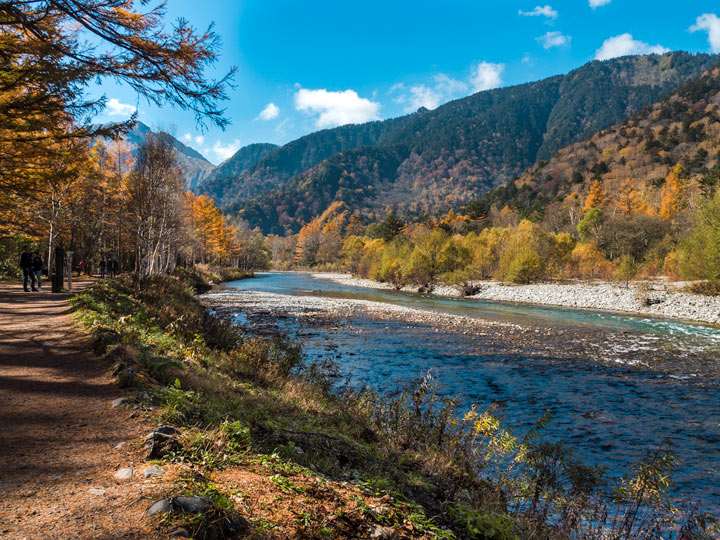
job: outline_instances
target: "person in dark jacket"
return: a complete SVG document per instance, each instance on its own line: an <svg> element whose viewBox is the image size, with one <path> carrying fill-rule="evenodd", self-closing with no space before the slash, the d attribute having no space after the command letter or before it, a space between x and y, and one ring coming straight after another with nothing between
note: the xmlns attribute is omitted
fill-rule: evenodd
<svg viewBox="0 0 720 540"><path fill-rule="evenodd" d="M37 285L37 290L40 291L42 283L42 274L44 265L41 256L39 252L33 252L32 271L35 277Z"/></svg>
<svg viewBox="0 0 720 540"><path fill-rule="evenodd" d="M105 278L106 268L106 259L102 258L99 263L100 279Z"/></svg>
<svg viewBox="0 0 720 540"><path fill-rule="evenodd" d="M21 254L20 263L20 267L23 273L23 287L25 292L31 292L28 288L28 282L31 281L32 291L37 291L35 283L35 276L32 269L33 265L33 259L28 246L24 246Z"/></svg>

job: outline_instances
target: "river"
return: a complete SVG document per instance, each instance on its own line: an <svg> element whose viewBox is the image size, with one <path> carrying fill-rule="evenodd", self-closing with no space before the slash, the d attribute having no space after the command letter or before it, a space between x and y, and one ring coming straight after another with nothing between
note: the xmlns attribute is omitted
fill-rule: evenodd
<svg viewBox="0 0 720 540"><path fill-rule="evenodd" d="M680 499L697 502L704 511L720 514L720 329L668 320L637 317L617 313L477 301L362 288L341 284L299 273L265 273L251 279L226 284L226 289L208 294L205 300L219 310L226 310L248 333L271 333L279 330L299 339L308 360L333 358L353 385L367 385L381 392L389 392L429 371L445 393L459 398L463 409L475 404L482 410L494 404L498 415L518 434L530 428L545 411L553 411L553 420L547 429L548 437L573 447L585 461L603 466L610 477L617 477L663 441L668 441L680 463L674 474L673 494Z"/></svg>

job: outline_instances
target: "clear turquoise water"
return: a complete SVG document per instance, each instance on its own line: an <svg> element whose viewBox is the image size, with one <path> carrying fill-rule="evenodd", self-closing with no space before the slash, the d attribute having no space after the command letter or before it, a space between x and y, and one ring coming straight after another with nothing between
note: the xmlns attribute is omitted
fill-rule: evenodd
<svg viewBox="0 0 720 540"><path fill-rule="evenodd" d="M300 295L370 300L494 321L510 322L547 337L546 347L526 346L517 340L504 348L503 335L481 337L472 333L446 332L433 325L355 316L336 324L308 325L289 317L279 327L300 338L308 358L334 357L353 385L367 385L386 393L429 371L439 383L443 392L459 397L463 407L499 405L499 414L517 431L528 429L547 409L555 414L547 435L573 447L588 461L604 466L610 476L618 477L649 450L667 439L681 462L675 474L674 493L681 498L700 502L703 509L719 513L720 503L720 329L680 322L604 312L444 298L346 286L296 273L271 273L229 284L231 288L296 296Z"/></svg>

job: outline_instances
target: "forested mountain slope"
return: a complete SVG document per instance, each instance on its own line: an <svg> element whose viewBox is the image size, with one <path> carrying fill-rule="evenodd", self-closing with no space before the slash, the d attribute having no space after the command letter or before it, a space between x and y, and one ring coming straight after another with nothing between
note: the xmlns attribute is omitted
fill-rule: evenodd
<svg viewBox="0 0 720 540"><path fill-rule="evenodd" d="M217 166L214 169L203 182L207 189L211 189L211 183L230 177L234 177L253 165L268 154L277 149L279 146L268 143L255 143L240 148L234 155Z"/></svg>
<svg viewBox="0 0 720 540"><path fill-rule="evenodd" d="M226 205L265 193L282 184L294 176L338 153L362 146L374 146L400 125L407 121L407 116L399 119L379 121L356 125L348 125L316 132L291 142L270 152L257 162L242 170L221 167L196 189L198 193L211 196L222 205ZM234 155L228 162L234 161Z"/></svg>
<svg viewBox="0 0 720 540"><path fill-rule="evenodd" d="M720 67L715 67L672 94L608 129L602 130L584 142L576 143L561 150L550 160L540 162L528 170L518 179L496 188L466 208L466 212L474 217L486 216L505 207L536 220L543 220L551 230L574 230L582 214L593 205L610 216L638 214L659 215L669 220L678 219L698 205L704 194L712 193L720 179Z"/></svg>
<svg viewBox="0 0 720 540"><path fill-rule="evenodd" d="M637 56L590 63L563 76L556 76L537 82L482 92L449 103L433 111L424 110L398 119L326 130L306 136L274 151L240 174L199 186L199 192L215 197L230 212L240 212L253 225L260 225L265 232L293 232L335 201L346 202L352 211L370 219L378 219L389 208L397 213L412 216L441 213L468 203L493 187L519 175L540 158L550 156L559 148L610 126L665 96L715 63L717 57L676 52L663 55Z"/></svg>

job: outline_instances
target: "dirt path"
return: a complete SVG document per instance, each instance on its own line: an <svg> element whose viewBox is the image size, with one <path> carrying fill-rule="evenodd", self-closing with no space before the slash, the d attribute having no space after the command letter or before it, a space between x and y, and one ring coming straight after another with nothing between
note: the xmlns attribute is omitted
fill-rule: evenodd
<svg viewBox="0 0 720 540"><path fill-rule="evenodd" d="M107 373L108 366L88 351L85 338L73 325L67 295L44 292L24 293L20 285L0 283L0 539L91 539L156 538L156 529L142 516L150 497L163 490L162 482L143 480L142 452L139 446L142 438L152 427L148 419L135 417L132 409L125 406L113 408L111 402L122 395ZM137 468L133 479L122 483L113 476L120 467L129 467L134 462ZM88 281L76 283L75 287L87 286ZM124 442L124 448L115 447Z"/></svg>

